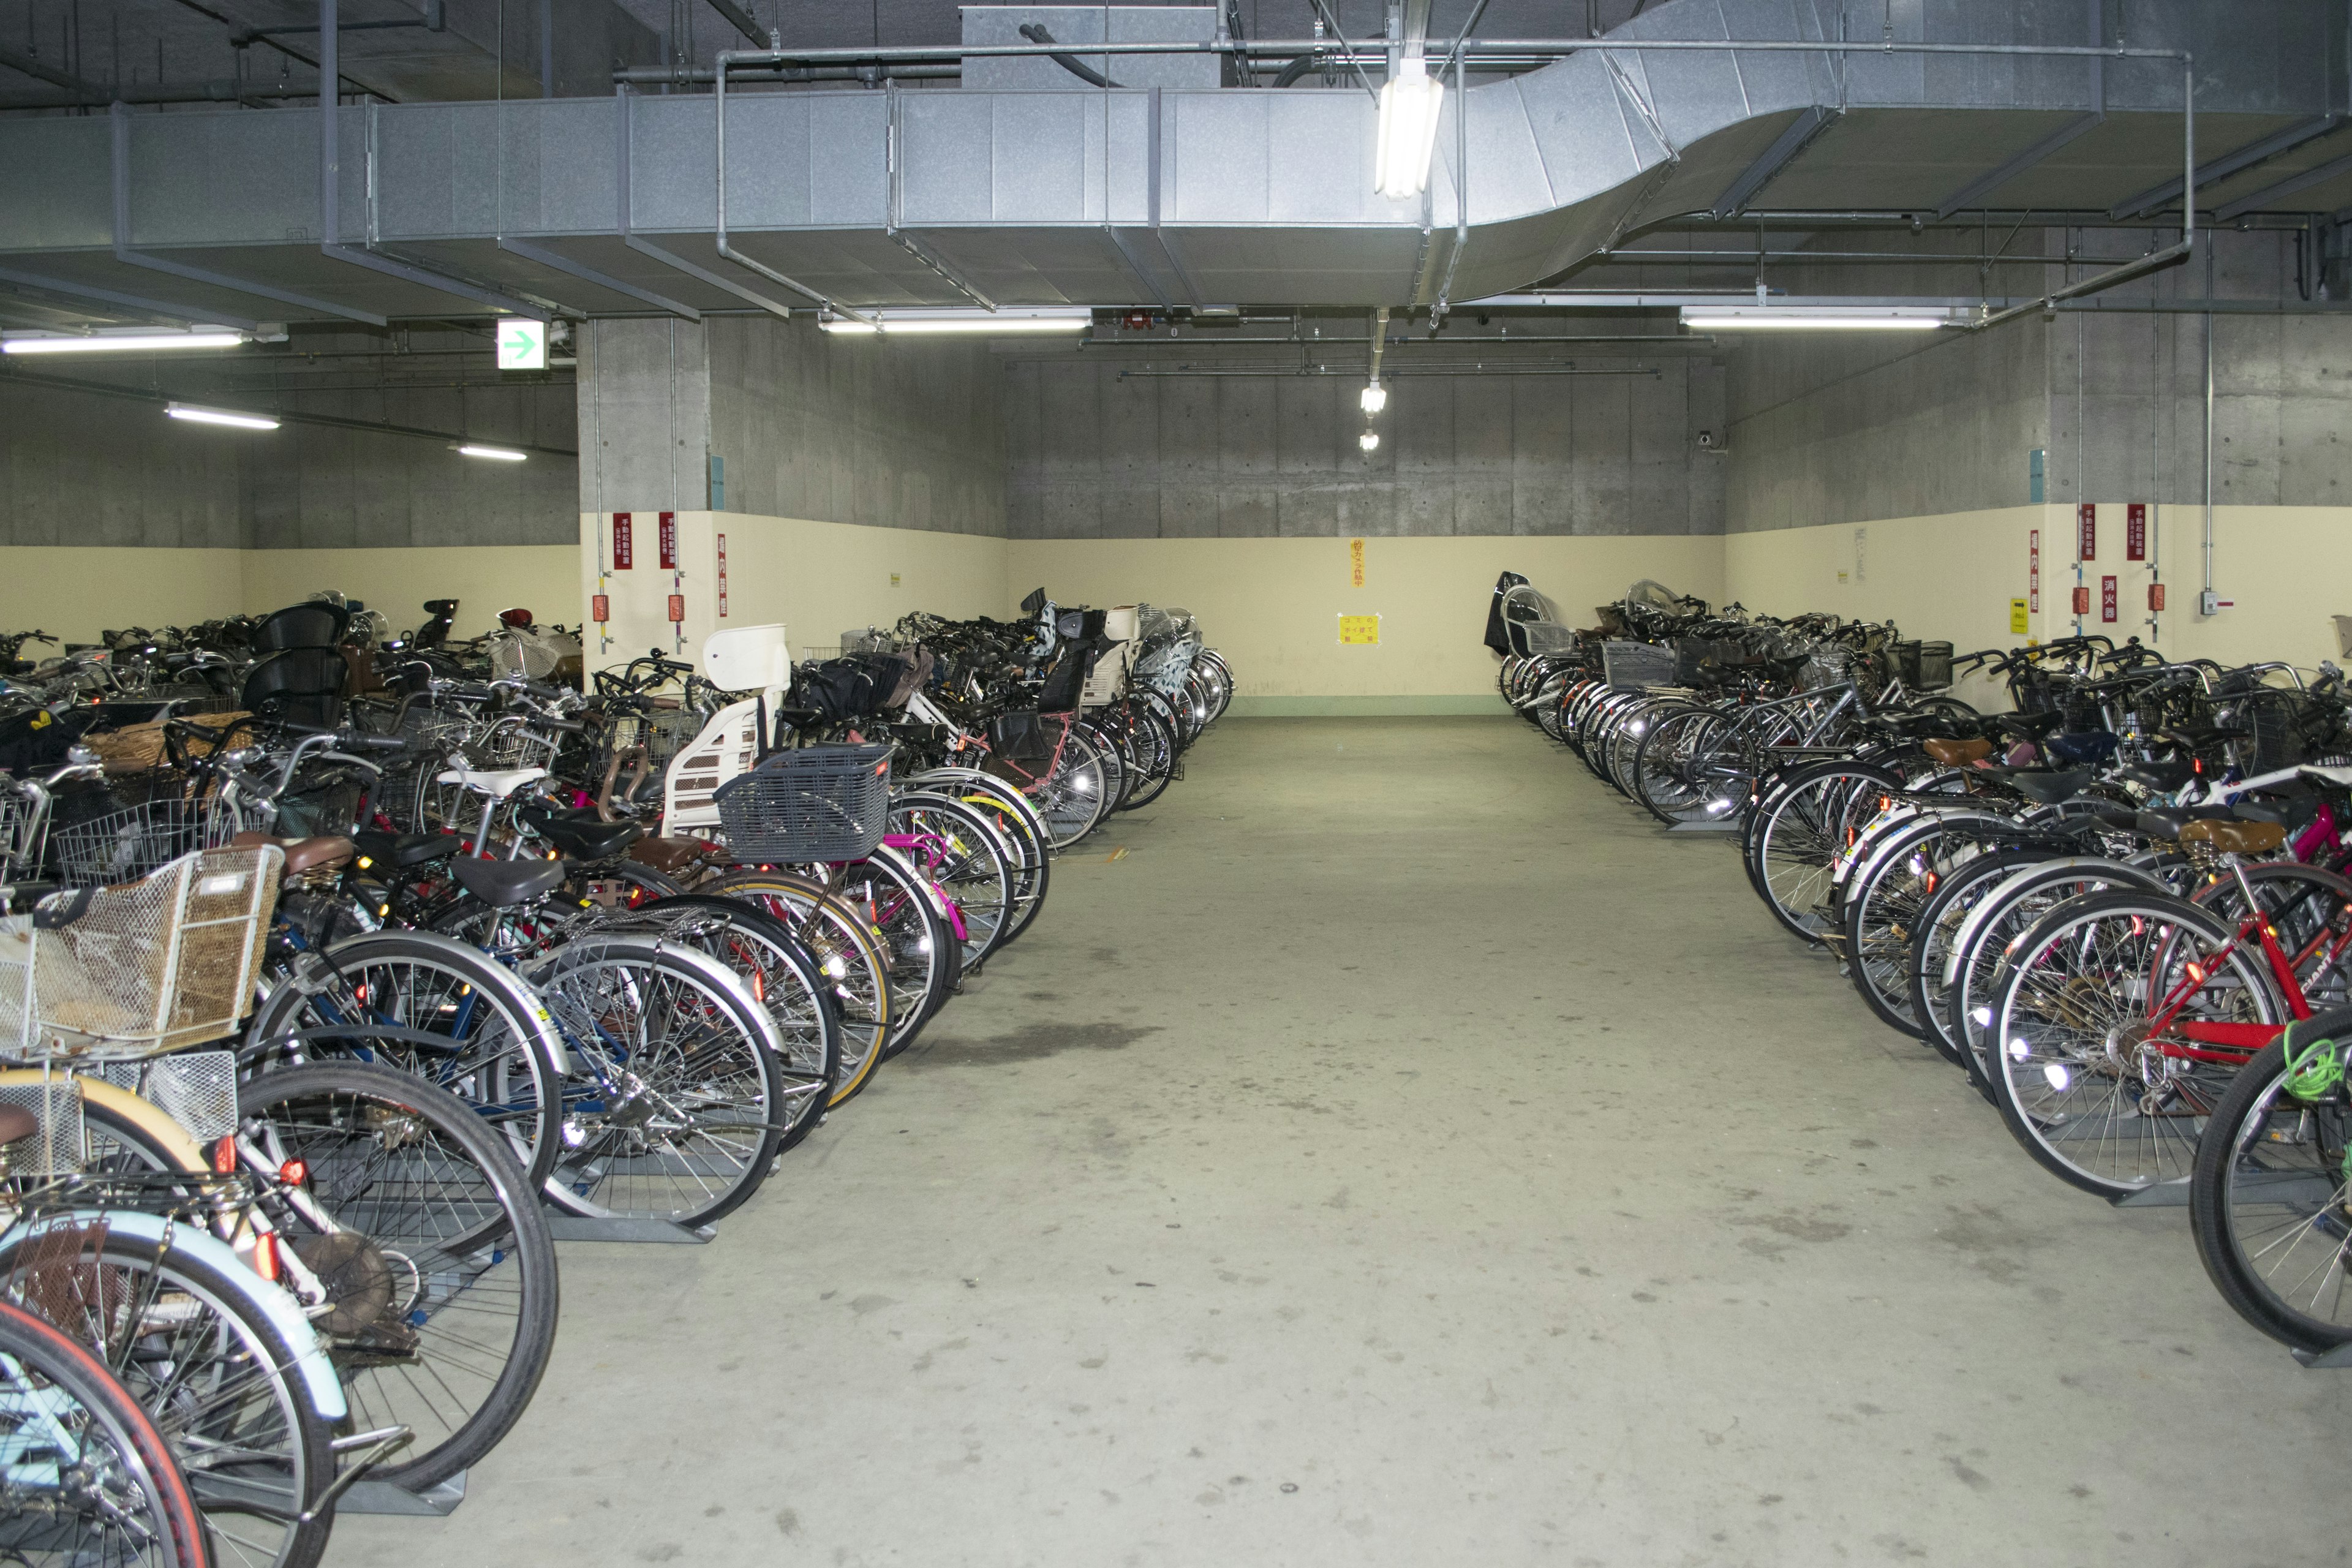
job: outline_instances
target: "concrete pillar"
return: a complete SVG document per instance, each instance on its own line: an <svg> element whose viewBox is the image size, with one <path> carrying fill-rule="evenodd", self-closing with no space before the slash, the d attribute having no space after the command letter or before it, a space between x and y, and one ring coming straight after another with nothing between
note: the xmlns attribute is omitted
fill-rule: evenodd
<svg viewBox="0 0 2352 1568"><path fill-rule="evenodd" d="M579 326L578 373L580 510L584 514L621 511L700 510L709 507L710 380L704 327L681 320L593 320Z"/></svg>

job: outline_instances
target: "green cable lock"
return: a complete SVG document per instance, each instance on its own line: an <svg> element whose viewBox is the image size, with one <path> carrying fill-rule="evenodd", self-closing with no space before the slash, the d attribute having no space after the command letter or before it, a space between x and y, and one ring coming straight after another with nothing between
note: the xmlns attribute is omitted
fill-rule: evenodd
<svg viewBox="0 0 2352 1568"><path fill-rule="evenodd" d="M2286 1057L2284 1079L2287 1090L2298 1100L2315 1100L2341 1085L2345 1079L2345 1068L2342 1058L2333 1050L2336 1041L2322 1038L2298 1049L2294 1038L2294 1026L2290 1024L2282 1037Z"/></svg>

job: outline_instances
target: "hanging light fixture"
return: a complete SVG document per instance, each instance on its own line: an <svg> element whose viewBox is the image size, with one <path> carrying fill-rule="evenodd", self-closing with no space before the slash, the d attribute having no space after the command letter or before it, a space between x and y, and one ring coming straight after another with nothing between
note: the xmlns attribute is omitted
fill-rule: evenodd
<svg viewBox="0 0 2352 1568"><path fill-rule="evenodd" d="M1381 89L1379 97L1376 192L1386 198L1400 199L1420 195L1427 184L1444 94L1443 82L1428 74L1425 60L1417 54L1408 54Z"/></svg>
<svg viewBox="0 0 2352 1568"><path fill-rule="evenodd" d="M1374 451L1380 445L1380 437L1376 431L1368 429L1360 435L1359 444L1360 448L1367 453Z"/></svg>
<svg viewBox="0 0 2352 1568"><path fill-rule="evenodd" d="M1387 400L1387 393L1383 384L1377 379L1372 379L1360 395L1360 402L1363 412L1369 416L1378 415L1384 409Z"/></svg>

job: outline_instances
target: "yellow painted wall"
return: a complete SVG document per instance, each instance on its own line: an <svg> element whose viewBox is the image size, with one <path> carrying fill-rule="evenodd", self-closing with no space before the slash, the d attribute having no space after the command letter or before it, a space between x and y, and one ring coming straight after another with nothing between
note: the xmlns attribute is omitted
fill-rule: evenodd
<svg viewBox="0 0 2352 1568"><path fill-rule="evenodd" d="M131 548L11 546L0 548L0 631L42 629L68 642L96 642L101 630L140 626L184 625L239 613L247 607L243 589L243 552L232 549ZM44 645L28 645L26 658L56 652Z"/></svg>
<svg viewBox="0 0 2352 1568"><path fill-rule="evenodd" d="M2018 644L2009 626L2009 600L2027 595L2029 531L2042 529L2042 611L2029 619L2029 635L2045 640L2074 631L2069 599L2075 582L2076 518L2073 506L2027 507L1728 535L1725 538L1724 592L1752 609L1780 616L1811 609L1896 622L1908 636L1952 641L1958 651ZM2234 606L2209 618L2195 614L2200 574L2201 508L2151 505L2148 563L2125 561L2125 504L2099 503L2097 557L2082 568L2093 606L2083 629L2121 640L2136 635L2175 659L2207 658L2231 665L2283 658L2306 668L2338 656L2332 615L2352 615L2352 508L2216 507L2214 580ZM2118 578L2118 620L2107 625L2098 619L2103 575ZM2168 607L2150 626L2146 591L2159 572L2168 588ZM1856 573L1856 531L1863 532L1861 571Z"/></svg>
<svg viewBox="0 0 2352 1568"><path fill-rule="evenodd" d="M1349 541L1340 537L1010 542L1008 549L1007 597L1042 584L1055 601L1101 605L1142 601L1187 608L1200 617L1205 638L1234 664L1242 698L1262 700L1258 711L1283 710L1283 699L1493 697L1495 661L1481 641L1493 584L1502 570L1517 571L1555 599L1570 624L1590 625L1591 606L1621 596L1636 578L1650 577L1712 600L1721 597L1722 541L1718 536L1573 537L1475 536L1367 539L1365 586L1351 586ZM1339 646L1338 616L1376 614L1382 617L1379 647Z"/></svg>
<svg viewBox="0 0 2352 1568"><path fill-rule="evenodd" d="M243 552L241 609L257 615L305 600L320 590L337 589L383 613L396 631L409 631L427 618L421 605L428 599L453 597L461 601L454 633L471 637L492 626L498 611L512 606L528 607L542 623L575 625L583 615L578 584L578 547L569 545L372 549L260 550Z"/></svg>
<svg viewBox="0 0 2352 1568"><path fill-rule="evenodd" d="M677 513L688 653L709 629L782 622L797 658L806 650L835 648L843 631L871 625L887 626L919 608L958 618L1007 616L1004 539L985 536L703 511ZM634 565L627 573L606 571L602 586L611 600L610 650L589 645L590 668L623 662L654 646L673 648L665 610L673 575L658 568L656 513L634 514ZM578 603L599 591L599 567L610 567L611 514L582 515L583 547L573 554ZM716 540L724 535L728 558L728 614L716 615Z"/></svg>

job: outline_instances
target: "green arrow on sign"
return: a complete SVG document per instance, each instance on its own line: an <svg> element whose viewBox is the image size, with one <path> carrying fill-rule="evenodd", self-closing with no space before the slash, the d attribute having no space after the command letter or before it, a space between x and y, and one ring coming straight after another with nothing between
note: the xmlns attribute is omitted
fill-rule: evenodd
<svg viewBox="0 0 2352 1568"><path fill-rule="evenodd" d="M535 335L526 327L518 326L505 345L510 357L520 359L527 358L531 355L536 346Z"/></svg>

